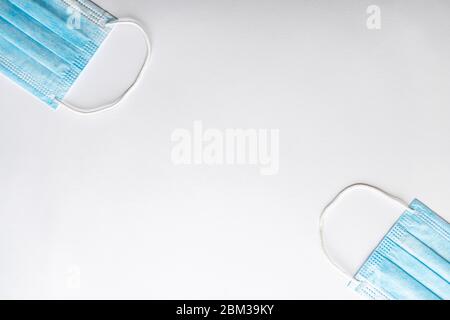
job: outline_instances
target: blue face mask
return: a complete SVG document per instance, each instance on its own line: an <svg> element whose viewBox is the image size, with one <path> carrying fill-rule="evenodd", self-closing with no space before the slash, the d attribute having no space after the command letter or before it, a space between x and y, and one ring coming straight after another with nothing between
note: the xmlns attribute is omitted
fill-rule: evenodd
<svg viewBox="0 0 450 320"><path fill-rule="evenodd" d="M118 19L88 0L0 0L0 71L51 107L55 109L61 104L80 112L92 112L111 107L123 99L140 78L150 56L150 45L147 37L148 50L146 62L132 86L128 88L126 92L112 102L98 107L86 109L76 107L62 100L110 32L113 24L122 23L133 24L143 31L142 27L134 21Z"/></svg>
<svg viewBox="0 0 450 320"><path fill-rule="evenodd" d="M361 294L371 299L429 300L450 299L450 227L447 222L418 200L414 200L410 205L405 207L405 211L358 271L355 276L349 275L352 279L349 286ZM358 184L344 189L323 212L321 222L322 229L327 210L331 204L346 191L356 187L363 187L379 191L398 202L400 200L372 186ZM347 275L349 274L335 262L328 253L322 235L322 244L325 252L332 263Z"/></svg>

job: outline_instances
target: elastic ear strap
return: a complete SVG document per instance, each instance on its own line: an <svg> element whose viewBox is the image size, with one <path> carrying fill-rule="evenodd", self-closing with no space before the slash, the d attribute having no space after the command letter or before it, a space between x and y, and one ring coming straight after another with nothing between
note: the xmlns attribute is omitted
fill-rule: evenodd
<svg viewBox="0 0 450 320"><path fill-rule="evenodd" d="M117 105L128 96L140 81L142 79L144 72L148 66L150 62L151 58L151 53L152 49L151 42L145 30L142 25L138 22L134 20L130 19L119 19L106 24L107 26L112 25L131 25L136 27L143 35L146 42L146 55L145 60L140 70L133 83L117 98L111 102L98 106L87 109L88 108L81 108L77 106L66 101L58 100L60 104L76 112L86 114L94 113L108 109L112 108Z"/></svg>
<svg viewBox="0 0 450 320"><path fill-rule="evenodd" d="M364 188L373 191L377 192L388 198L390 200L404 207L408 211L413 211L405 201L386 192L374 186L367 184L362 183L358 183L349 186L340 191L323 210L321 213L320 218L319 226L320 230L320 237L322 250L325 255L331 264L338 270L346 277L351 280L355 281L352 273L340 265L330 254L327 248L324 236L324 230L325 220L329 212L329 209L345 194L349 191L356 188Z"/></svg>

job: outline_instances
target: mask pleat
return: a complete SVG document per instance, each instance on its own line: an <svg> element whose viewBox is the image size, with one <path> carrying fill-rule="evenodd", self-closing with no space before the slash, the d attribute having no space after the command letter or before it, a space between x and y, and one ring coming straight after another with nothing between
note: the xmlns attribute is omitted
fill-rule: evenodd
<svg viewBox="0 0 450 320"><path fill-rule="evenodd" d="M49 30L39 22L35 20L16 7L12 5L7 1L0 1L0 14L6 21L20 30L25 34L34 39L40 43L60 58L64 60L69 64L72 62L79 60L80 53L75 50L72 46L62 38Z"/></svg>
<svg viewBox="0 0 450 320"><path fill-rule="evenodd" d="M52 95L58 95L60 92L60 79L41 64L37 63L31 58L4 38L3 36L0 36L0 50L2 53L0 61L4 69L8 70L8 74L14 74L13 80L29 89L36 95L42 98L47 102L52 99ZM54 107L54 103L49 103L50 105Z"/></svg>
<svg viewBox="0 0 450 320"><path fill-rule="evenodd" d="M1 34L5 39L24 52L58 76L62 77L70 68L65 61L46 48L0 17L0 24Z"/></svg>
<svg viewBox="0 0 450 320"><path fill-rule="evenodd" d="M409 213L403 215L400 220L400 223L405 226L411 234L424 243L442 257L448 261L450 260L450 251L448 247L450 242L450 235L448 231L448 224L434 214L427 208L423 206L418 206L416 210L419 212L415 214Z"/></svg>
<svg viewBox="0 0 450 320"><path fill-rule="evenodd" d="M442 300L439 296L421 283L415 278L389 259L383 256L378 252L374 252L362 271L365 276L365 281L367 281L376 287L382 288L391 296L395 299L411 299Z"/></svg>
<svg viewBox="0 0 450 320"><path fill-rule="evenodd" d="M73 32L68 32L67 19L62 19L58 16L50 12L37 1L21 0L9 0L11 3L33 18L39 21L46 27L78 48L84 48L89 45L90 39L75 30L70 30ZM64 17L68 15L66 14Z"/></svg>
<svg viewBox="0 0 450 320"><path fill-rule="evenodd" d="M422 218L428 221L430 225L432 225L442 233L445 238L450 242L450 224L441 217L436 214L429 208L423 203L416 199L411 204L411 208L415 209L419 214Z"/></svg>
<svg viewBox="0 0 450 320"><path fill-rule="evenodd" d="M354 289L372 298L387 297L394 299L450 299L450 264L448 260L450 253L449 227L448 223L416 199L411 205L414 211L408 210L401 216L360 269L354 277L362 283Z"/></svg>
<svg viewBox="0 0 450 320"><path fill-rule="evenodd" d="M397 229L403 229L403 233L399 235L391 235L401 247L409 253L413 255L420 261L425 264L443 279L448 283L450 279L450 266L448 261L427 245L420 239L415 236L404 229L400 227ZM450 285L449 288L450 291Z"/></svg>
<svg viewBox="0 0 450 320"><path fill-rule="evenodd" d="M399 224L403 226L412 235L422 242L428 244L426 245L430 248L443 258L448 261L450 258L450 253L448 249L447 245L450 241L449 240L444 233L436 230L435 226L430 225L427 221L422 218L421 216L408 213L403 215L399 221Z"/></svg>
<svg viewBox="0 0 450 320"><path fill-rule="evenodd" d="M38 4L57 16L62 17L67 16L66 23L68 26L72 22L74 23L75 31L79 32L86 37L97 43L101 42L105 36L105 32L103 28L108 29L105 24L110 21L115 19L111 16L106 14L106 12L96 6L81 1L69 0L54 1L36 0ZM76 28L77 22L75 19L79 19L80 28ZM75 18L71 19L71 16Z"/></svg>
<svg viewBox="0 0 450 320"><path fill-rule="evenodd" d="M404 271L413 277L417 281L441 298L445 299L450 298L449 285L445 279L428 266L428 262L421 261L419 257L410 253L407 249L396 243L388 237L383 246L377 249L383 256L391 261Z"/></svg>
<svg viewBox="0 0 450 320"><path fill-rule="evenodd" d="M79 0L0 0L0 70L13 80L55 109L59 103L58 100L62 100L111 30L105 23L117 19L89 1Z"/></svg>

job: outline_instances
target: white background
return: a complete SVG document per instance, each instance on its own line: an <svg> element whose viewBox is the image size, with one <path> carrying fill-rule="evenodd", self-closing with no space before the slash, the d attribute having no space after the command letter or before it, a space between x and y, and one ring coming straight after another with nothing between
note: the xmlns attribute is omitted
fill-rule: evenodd
<svg viewBox="0 0 450 320"><path fill-rule="evenodd" d="M449 220L450 154L450 61L450 2L443 0L403 1L195 0L100 0L96 2L118 17L133 17L145 23L153 42L153 63L135 93L115 110L84 117L63 108L53 111L4 77L0 76L0 298L130 298L358 299L346 286L346 280L325 260L319 246L318 219L321 210L342 187L358 181L370 182L409 201L417 197ZM174 166L171 161L171 133L177 128L191 129L194 120L201 120L206 128L231 128L280 129L280 172L274 176L261 176L256 166ZM358 191L344 199L327 224L328 241L342 264L355 272L402 210L377 195ZM130 27L117 27L68 97L73 102L89 105L113 99L131 80L143 57L143 39ZM367 7L372 4L381 6L382 28L375 31L366 29Z"/></svg>

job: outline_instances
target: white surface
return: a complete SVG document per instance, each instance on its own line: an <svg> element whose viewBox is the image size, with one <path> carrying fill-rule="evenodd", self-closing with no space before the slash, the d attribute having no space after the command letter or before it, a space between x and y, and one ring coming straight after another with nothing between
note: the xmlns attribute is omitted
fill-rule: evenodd
<svg viewBox="0 0 450 320"><path fill-rule="evenodd" d="M135 93L116 110L91 116L78 115L63 109L53 111L1 76L0 81L0 298L146 298L351 299L359 297L345 287L346 281L328 264L320 250L317 219L322 208L343 186L360 181L369 182L408 200L419 198L449 220L450 154L450 92L448 88L450 76L450 3L446 1L275 1L97 0L99 4L117 16L138 18L149 28L154 47L152 66ZM280 128L280 170L277 176L263 176L252 166L174 166L170 160L172 130L192 127L193 120L202 120L205 126L216 128ZM372 194L357 194L345 200L330 222L328 235L340 260L355 271L400 212ZM138 34L126 29L116 31L71 94L71 101L102 102L120 91L140 65L141 43ZM375 3L382 9L382 30L372 31L366 29L366 8Z"/></svg>

